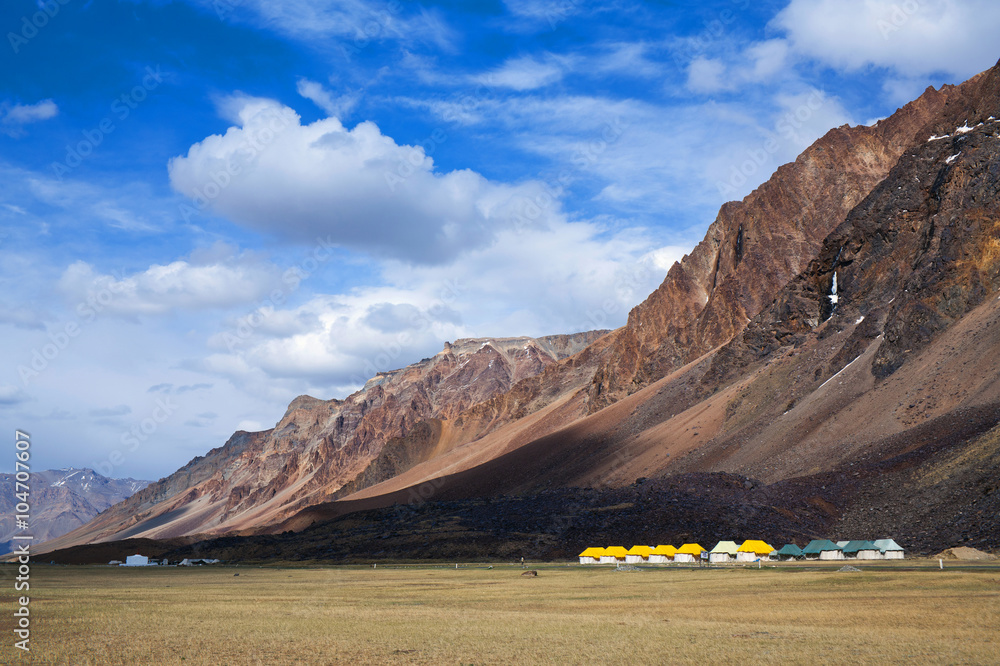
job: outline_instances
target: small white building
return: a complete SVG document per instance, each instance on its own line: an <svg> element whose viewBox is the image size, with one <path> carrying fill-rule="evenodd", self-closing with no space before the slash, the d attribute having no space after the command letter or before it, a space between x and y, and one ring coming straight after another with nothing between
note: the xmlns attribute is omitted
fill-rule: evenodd
<svg viewBox="0 0 1000 666"><path fill-rule="evenodd" d="M148 557L138 554L126 556L126 562L121 566L150 566L149 559Z"/></svg>

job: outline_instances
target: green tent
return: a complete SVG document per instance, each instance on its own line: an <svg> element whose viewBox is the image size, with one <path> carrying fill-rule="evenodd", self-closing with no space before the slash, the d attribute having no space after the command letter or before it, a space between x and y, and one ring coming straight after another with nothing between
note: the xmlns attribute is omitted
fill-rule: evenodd
<svg viewBox="0 0 1000 666"><path fill-rule="evenodd" d="M805 555L819 555L825 551L837 551L842 550L838 545L827 539L821 540L813 540L801 551Z"/></svg>
<svg viewBox="0 0 1000 666"><path fill-rule="evenodd" d="M777 551L779 558L797 558L803 556L803 550L794 544L787 544Z"/></svg>

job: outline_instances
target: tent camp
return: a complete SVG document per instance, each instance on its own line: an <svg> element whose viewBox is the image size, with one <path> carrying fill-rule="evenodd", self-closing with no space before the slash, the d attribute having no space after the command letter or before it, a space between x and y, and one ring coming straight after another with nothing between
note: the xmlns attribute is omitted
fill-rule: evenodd
<svg viewBox="0 0 1000 666"><path fill-rule="evenodd" d="M785 561L803 558L803 550L794 544L787 544L777 551L777 555L780 560Z"/></svg>
<svg viewBox="0 0 1000 666"><path fill-rule="evenodd" d="M689 543L681 546L678 550L673 559L674 562L687 562L689 563L697 561L700 557L701 553L706 550L697 543Z"/></svg>
<svg viewBox="0 0 1000 666"><path fill-rule="evenodd" d="M600 558L604 553L604 547L589 547L582 552L579 556L580 564L596 564L600 562Z"/></svg>
<svg viewBox="0 0 1000 666"><path fill-rule="evenodd" d="M845 558L849 558L861 560L875 560L882 559L882 555L879 549L873 542L865 540L851 540L847 545L842 548Z"/></svg>
<svg viewBox="0 0 1000 666"><path fill-rule="evenodd" d="M197 558L192 559L186 558L177 564L180 566L197 566L209 564L216 564L220 562L220 559Z"/></svg>
<svg viewBox="0 0 1000 666"><path fill-rule="evenodd" d="M661 564L672 562L677 550L676 548L670 545L658 545L652 552L649 557L649 562Z"/></svg>
<svg viewBox="0 0 1000 666"><path fill-rule="evenodd" d="M737 544L733 541L719 541L716 545L709 553L709 561L712 563L723 563L732 562L736 560L738 548Z"/></svg>
<svg viewBox="0 0 1000 666"><path fill-rule="evenodd" d="M836 544L828 540L824 539L822 540L813 540L803 549L803 553L807 559L832 560L844 560L844 555L840 547Z"/></svg>
<svg viewBox="0 0 1000 666"><path fill-rule="evenodd" d="M635 545L627 551L625 562L631 564L641 564L649 562L649 558L654 548L648 546Z"/></svg>
<svg viewBox="0 0 1000 666"><path fill-rule="evenodd" d="M618 546L612 546L606 548L603 555L600 558L600 563L609 563L611 564L624 563L627 555L627 551L624 547Z"/></svg>
<svg viewBox="0 0 1000 666"><path fill-rule="evenodd" d="M761 559L768 559L771 553L775 550L772 546L761 540L746 540L738 549L736 560L739 562L752 562Z"/></svg>
<svg viewBox="0 0 1000 666"><path fill-rule="evenodd" d="M874 544L879 550L882 553L883 559L904 559L904 551L902 547L897 544L894 540L890 538L875 540Z"/></svg>

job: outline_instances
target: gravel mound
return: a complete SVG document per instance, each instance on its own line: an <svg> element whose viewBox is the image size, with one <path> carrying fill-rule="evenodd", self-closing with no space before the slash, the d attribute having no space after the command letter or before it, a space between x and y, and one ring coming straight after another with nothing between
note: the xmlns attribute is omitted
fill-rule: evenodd
<svg viewBox="0 0 1000 666"><path fill-rule="evenodd" d="M933 557L937 559L958 560L995 560L996 556L978 549L969 547L957 547L947 549Z"/></svg>
<svg viewBox="0 0 1000 666"><path fill-rule="evenodd" d="M850 565L845 565L845 566L838 570L838 572L861 572L862 570L858 568L854 567Z"/></svg>

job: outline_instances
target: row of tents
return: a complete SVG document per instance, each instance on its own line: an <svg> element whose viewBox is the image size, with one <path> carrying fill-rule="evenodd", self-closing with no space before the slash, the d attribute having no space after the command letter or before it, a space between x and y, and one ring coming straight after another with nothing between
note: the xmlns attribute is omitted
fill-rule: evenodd
<svg viewBox="0 0 1000 666"><path fill-rule="evenodd" d="M635 545L629 549L619 546L586 548L579 556L580 564L647 564L692 563L705 558L711 563L751 562L761 560L777 561L798 560L837 560L852 559L863 560L904 559L904 550L892 538L873 541L862 540L834 542L827 540L813 540L803 549L794 544L787 544L778 549L760 540L748 540L739 545L732 541L721 541L710 551L695 543L687 543L678 548L668 545L649 546Z"/></svg>

